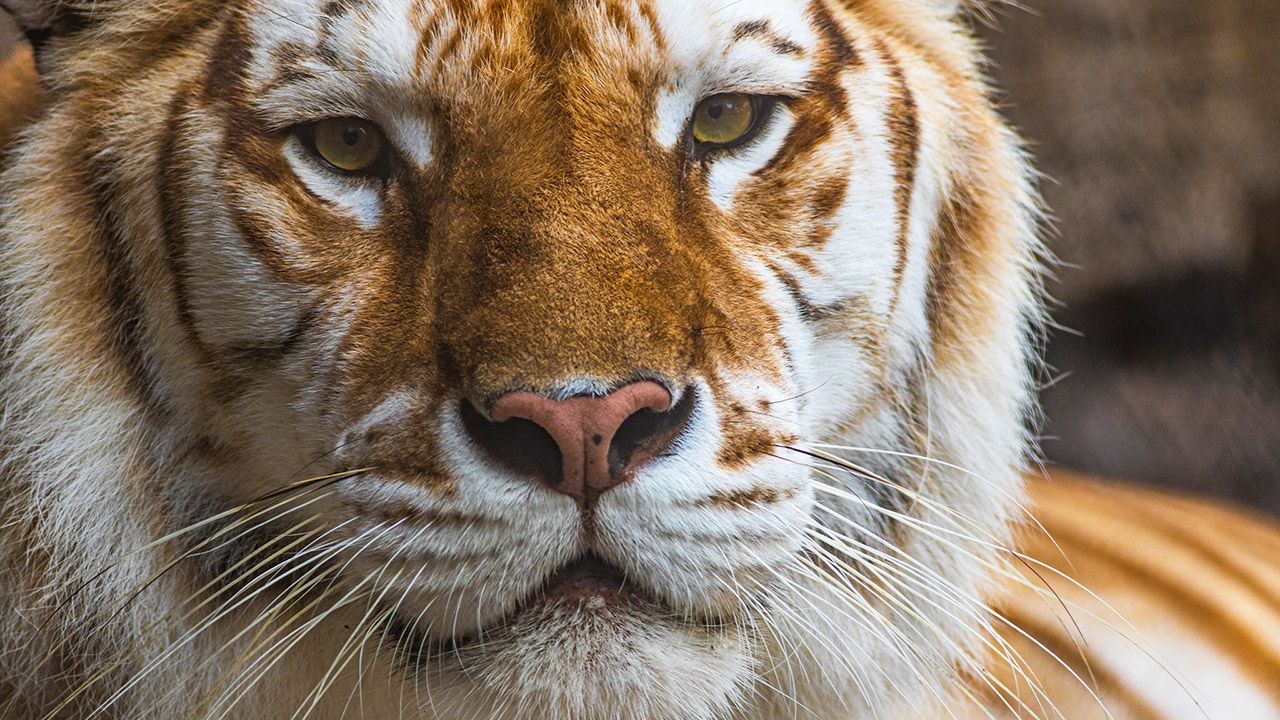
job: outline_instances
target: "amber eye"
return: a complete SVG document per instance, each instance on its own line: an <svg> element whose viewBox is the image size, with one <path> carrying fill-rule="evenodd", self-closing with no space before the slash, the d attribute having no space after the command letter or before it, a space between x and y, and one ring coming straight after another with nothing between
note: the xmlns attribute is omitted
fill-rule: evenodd
<svg viewBox="0 0 1280 720"><path fill-rule="evenodd" d="M335 118L318 121L311 127L311 141L315 151L323 160L337 169L349 173L363 173L369 171L382 159L385 142L382 132L373 123L355 118Z"/></svg>
<svg viewBox="0 0 1280 720"><path fill-rule="evenodd" d="M758 128L762 107L758 97L742 93L731 93L711 96L700 103L695 112L692 125L693 139L699 144L722 147L741 144L751 137Z"/></svg>

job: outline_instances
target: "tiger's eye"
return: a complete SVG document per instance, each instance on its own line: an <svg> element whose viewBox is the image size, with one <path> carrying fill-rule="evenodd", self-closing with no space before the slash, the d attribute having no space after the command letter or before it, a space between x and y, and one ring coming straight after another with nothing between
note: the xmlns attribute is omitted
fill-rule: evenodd
<svg viewBox="0 0 1280 720"><path fill-rule="evenodd" d="M746 94L734 93L714 95L702 101L695 112L692 128L693 139L700 143L716 145L728 145L740 141L750 133L755 125L755 108L752 97Z"/></svg>
<svg viewBox="0 0 1280 720"><path fill-rule="evenodd" d="M313 126L313 142L315 150L326 162L343 171L357 173L369 170L381 159L385 140L380 130L373 123L353 118L334 118L320 121Z"/></svg>

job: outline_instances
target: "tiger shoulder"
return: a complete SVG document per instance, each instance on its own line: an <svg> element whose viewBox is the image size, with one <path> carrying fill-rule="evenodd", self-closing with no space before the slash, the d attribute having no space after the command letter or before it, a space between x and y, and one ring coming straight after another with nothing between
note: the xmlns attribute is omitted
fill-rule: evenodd
<svg viewBox="0 0 1280 720"><path fill-rule="evenodd" d="M1190 720L1196 718L1266 720L1280 717L1280 524L1277 519L1206 499L1059 471L1029 479L1028 517L1021 523L1013 566L994 605L993 625L1001 635L997 659L987 668L997 680L980 684L989 709L1004 717L1063 717L1072 720Z"/></svg>

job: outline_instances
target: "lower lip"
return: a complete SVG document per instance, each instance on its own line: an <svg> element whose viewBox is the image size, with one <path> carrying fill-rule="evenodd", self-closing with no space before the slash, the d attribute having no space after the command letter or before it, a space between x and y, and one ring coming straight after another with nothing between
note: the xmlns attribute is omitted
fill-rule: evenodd
<svg viewBox="0 0 1280 720"><path fill-rule="evenodd" d="M615 570L597 561L583 560L557 571L537 593L530 598L524 606L516 610L511 617L515 617L531 609L573 606L590 611L606 611L612 608L621 609L632 602L649 600L646 604L653 603L642 590L628 582ZM484 633L480 632L470 636L454 638L431 643L429 657L441 657L450 653L455 653L483 637Z"/></svg>
<svg viewBox="0 0 1280 720"><path fill-rule="evenodd" d="M637 595L637 589L616 571L601 562L589 559L571 565L559 571L552 576L535 600L556 601L607 602Z"/></svg>

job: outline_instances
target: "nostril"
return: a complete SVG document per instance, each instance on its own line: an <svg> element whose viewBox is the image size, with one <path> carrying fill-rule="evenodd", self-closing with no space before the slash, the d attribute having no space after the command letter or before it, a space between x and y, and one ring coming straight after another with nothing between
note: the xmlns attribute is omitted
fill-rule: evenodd
<svg viewBox="0 0 1280 720"><path fill-rule="evenodd" d="M537 477L553 487L559 486L563 480L563 461L559 447L548 431L533 421L521 418L512 418L504 422L494 422L486 418L468 401L462 401L461 406L462 423L469 436L483 449L486 454L504 467L518 474Z"/></svg>
<svg viewBox="0 0 1280 720"><path fill-rule="evenodd" d="M686 391L676 404L665 412L658 412L645 408L628 417L618 429L608 450L609 474L621 478L646 462L664 456L679 438L690 420L695 403L695 392L691 389Z"/></svg>

